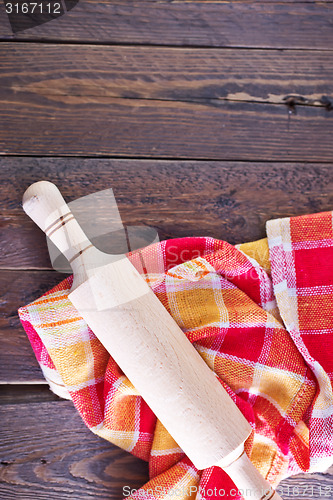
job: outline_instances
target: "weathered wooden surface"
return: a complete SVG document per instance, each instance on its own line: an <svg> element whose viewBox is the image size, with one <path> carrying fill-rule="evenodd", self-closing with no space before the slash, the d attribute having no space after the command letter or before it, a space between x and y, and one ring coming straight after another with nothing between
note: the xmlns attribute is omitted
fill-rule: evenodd
<svg viewBox="0 0 333 500"><path fill-rule="evenodd" d="M0 408L2 405L25 404L33 403L50 402L63 401L60 397L56 396L49 388L48 384L44 384L39 382L40 383L27 385L21 384L2 384L0 390Z"/></svg>
<svg viewBox="0 0 333 500"><path fill-rule="evenodd" d="M333 156L331 98L333 103L333 52L303 51L288 50L284 51L201 49L134 47L75 46L52 44L2 43L0 47L0 63L3 68L0 78L0 150L2 154L39 155L77 155L126 157L185 158L258 161L331 161ZM289 95L299 96L305 103L294 108L295 113L285 104Z"/></svg>
<svg viewBox="0 0 333 500"><path fill-rule="evenodd" d="M55 396L54 401L49 400L45 390L33 388L30 402L24 401L24 395L18 393L18 400L8 403L8 396L0 397L0 416L2 424L0 430L1 453L0 460L0 490L3 500L20 499L48 500L54 498L65 500L75 498L82 500L99 499L107 500L122 498L123 486L129 486L133 489L138 488L148 480L148 468L147 464L94 435L86 428L71 402L58 400ZM289 498L311 500L315 498L332 498L333 468L326 474L301 475L281 482L280 487L285 499Z"/></svg>
<svg viewBox="0 0 333 500"><path fill-rule="evenodd" d="M22 92L55 100L60 96L124 98L182 101L192 101L217 99L221 100L285 104L285 97L291 94L300 95L318 105L321 97L329 92L333 93L333 52L319 52L315 50L280 50L232 49L228 50L207 48L203 49L158 47L50 44L38 45L34 43L1 43L0 48L0 64L3 69L0 75L0 97L5 100L10 90L15 94Z"/></svg>
<svg viewBox="0 0 333 500"><path fill-rule="evenodd" d="M2 424L0 431L1 452L0 461L0 495L3 500L20 499L48 500L54 498L63 500L76 499L101 499L106 500L122 498L122 488L128 484L133 488L139 487L148 479L147 464L96 436L87 429L73 406L72 402L59 400L18 403L14 401L0 405L0 416Z"/></svg>
<svg viewBox="0 0 333 500"><path fill-rule="evenodd" d="M87 0L80 0L76 7L61 18L13 35L5 13L4 3L0 3L0 39L48 41L63 41L185 46L281 48L311 48L325 50L332 48L332 27L333 5L328 1L319 2L307 1L303 2L283 1L256 2L252 1L211 1L201 0L172 2L168 0L141 1L137 0L122 1L114 0L105 1Z"/></svg>
<svg viewBox="0 0 333 500"><path fill-rule="evenodd" d="M2 200L2 214L0 268L31 269L51 269L43 233L30 220L21 209L21 201L24 190L33 182L42 179L50 180L58 185L67 201L107 188L113 189L123 222L127 226L150 226L157 229L160 239L177 237L206 235L226 240L233 244L258 239L265 236L265 221L274 218L330 210L333 205L333 164L242 162L129 160L105 159L49 158L8 158L0 158L0 196Z"/></svg>
<svg viewBox="0 0 333 500"><path fill-rule="evenodd" d="M297 115L289 116L285 105L251 102L237 102L213 99L195 102L118 98L98 96L54 95L38 95L34 93L8 90L1 100L0 147L2 154L47 155L79 155L129 157L218 159L227 160L328 162L332 160L333 150L332 133L333 129L332 112L313 106L299 106Z"/></svg>
<svg viewBox="0 0 333 500"><path fill-rule="evenodd" d="M113 188L125 226L142 225L157 228L160 239L193 235L208 235L235 243L263 238L267 219L329 210L333 207L332 112L328 110L332 94L333 2L281 0L277 2L180 0L110 1L81 0L75 8L60 19L12 35L2 1L0 5L0 194L2 217L0 228L0 274L2 298L0 308L0 500L97 499L120 500L124 484L136 489L148 480L148 465L93 435L84 425L71 402L61 400L49 391L17 315L17 308L40 296L65 276L52 270L43 235L23 213L20 203L26 186L43 178L57 183L68 201L105 188ZM301 475L282 482L283 499L305 500L333 497L333 471L327 474ZM299 95L295 109L297 114L288 113L285 96ZM328 97L326 110L322 96Z"/></svg>

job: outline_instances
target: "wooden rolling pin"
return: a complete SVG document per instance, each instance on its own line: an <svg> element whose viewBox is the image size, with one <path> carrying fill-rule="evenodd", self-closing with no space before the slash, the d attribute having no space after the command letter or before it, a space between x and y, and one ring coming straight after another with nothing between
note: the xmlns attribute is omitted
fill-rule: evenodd
<svg viewBox="0 0 333 500"><path fill-rule="evenodd" d="M277 500L281 498L264 479L248 458L244 451L244 443L251 433L251 427L216 377L138 272L126 257L110 260L110 255L101 252L92 245L73 216L56 186L50 182L42 181L29 186L23 197L23 209L47 235L71 263L74 275L73 285L69 297L73 304L168 431L198 469L218 466L224 469L236 485L243 497L249 500Z"/></svg>

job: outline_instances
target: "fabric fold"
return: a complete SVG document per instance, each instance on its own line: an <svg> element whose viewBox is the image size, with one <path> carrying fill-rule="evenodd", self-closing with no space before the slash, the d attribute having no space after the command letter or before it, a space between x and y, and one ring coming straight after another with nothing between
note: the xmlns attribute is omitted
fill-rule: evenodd
<svg viewBox="0 0 333 500"><path fill-rule="evenodd" d="M333 393L332 389L333 371L333 321L332 316L333 294L333 236L332 211L306 216L273 220L267 223L267 232L271 258L272 274L275 294L280 312L288 331L316 379L318 390L311 406L309 422L310 472L321 471L333 464Z"/></svg>

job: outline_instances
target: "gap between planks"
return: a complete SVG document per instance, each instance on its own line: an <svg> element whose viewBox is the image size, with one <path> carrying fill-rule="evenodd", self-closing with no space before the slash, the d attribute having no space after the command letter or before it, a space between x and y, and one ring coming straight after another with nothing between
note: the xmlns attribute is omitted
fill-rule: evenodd
<svg viewBox="0 0 333 500"><path fill-rule="evenodd" d="M257 50L268 51L282 51L280 52L291 50L301 52L306 52L310 51L315 52L333 52L333 48L325 47L320 48L294 47L277 46L271 47L267 46L267 47L253 45L249 46L243 45L226 45L212 46L196 44L184 44L180 45L166 44L168 45L149 43L125 42L114 42L83 40L60 40L53 39L48 40L35 38L25 39L24 38L20 39L1 38L0 34L0 45L6 43L13 44L22 43L32 45L32 44L45 45L87 46L103 48L116 47L152 48L161 49L169 49L180 50L185 49L226 50L244 50L253 51Z"/></svg>

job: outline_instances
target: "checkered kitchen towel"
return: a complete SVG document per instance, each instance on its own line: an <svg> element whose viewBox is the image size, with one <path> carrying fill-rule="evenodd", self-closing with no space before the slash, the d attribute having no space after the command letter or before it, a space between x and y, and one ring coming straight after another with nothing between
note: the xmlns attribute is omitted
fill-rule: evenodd
<svg viewBox="0 0 333 500"><path fill-rule="evenodd" d="M267 239L236 246L210 238L182 238L157 243L162 258L159 271L146 277L153 290L206 362L216 373L253 428L253 433L246 443L246 450L255 466L275 486L285 477L301 472L325 470L333 461L333 318L333 243L332 212L275 220L267 223ZM230 490L234 485L224 472L216 466L199 472L167 432L68 300L72 280L70 276L40 298L19 310L19 315L46 378L56 393L71 399L86 425L96 434L149 462L150 481L136 492L123 491L128 498L165 499L175 494L179 500L194 498L214 500L221 497L220 490L224 490L224 498L239 498ZM141 251L146 262L157 249L151 246ZM135 265L139 255L133 253L129 257Z"/></svg>

